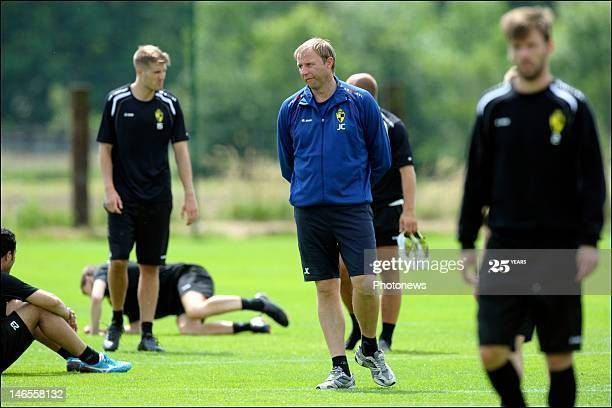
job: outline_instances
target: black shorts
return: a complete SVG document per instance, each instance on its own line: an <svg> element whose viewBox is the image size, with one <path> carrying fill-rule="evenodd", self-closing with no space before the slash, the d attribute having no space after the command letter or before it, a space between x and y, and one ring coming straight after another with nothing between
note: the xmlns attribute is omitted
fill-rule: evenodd
<svg viewBox="0 0 612 408"><path fill-rule="evenodd" d="M560 353L580 350L582 329L582 307L580 295L481 295L479 299L478 318L478 332L480 345L509 345L512 349L516 334L530 334L534 326L538 336L541 351L547 353ZM528 249L575 248L575 243L571 241L572 234L525 233L519 234L500 234L493 230L486 247L492 249Z"/></svg>
<svg viewBox="0 0 612 408"><path fill-rule="evenodd" d="M371 266L376 256L376 245L372 217L372 210L369 204L344 206L331 206L295 207L294 214L297 227L298 246L301 258L303 277L305 281L317 281L335 278L339 278L339 254L341 254L350 276L356 276L371 273Z"/></svg>
<svg viewBox="0 0 612 408"><path fill-rule="evenodd" d="M395 206L386 206L374 209L373 212L373 219L376 243L377 247L386 246L397 246L397 241L393 238L399 236L399 219L403 209L402 205L397 205Z"/></svg>
<svg viewBox="0 0 612 408"><path fill-rule="evenodd" d="M560 353L581 350L582 316L581 297L576 295L572 296L568 295L551 296L541 295L518 295L514 296L506 295L481 295L479 299L478 318L478 332L480 345L507 345L513 348L515 336L530 329L525 322L532 321L537 333L541 351L547 353Z"/></svg>
<svg viewBox="0 0 612 408"><path fill-rule="evenodd" d="M532 340L533 334L535 330L535 326L531 318L527 317L520 327L517 334L520 335L524 336L524 343L530 342Z"/></svg>
<svg viewBox="0 0 612 408"><path fill-rule="evenodd" d="M214 295L214 283L208 271L202 267L190 266L188 270L186 271L179 277L177 285L178 292L181 297L188 291L195 291L201 293L204 297L209 298Z"/></svg>
<svg viewBox="0 0 612 408"><path fill-rule="evenodd" d="M1 355L0 372L3 372L19 358L29 347L32 343L34 339L28 328L17 313L14 310L10 315L1 319Z"/></svg>
<svg viewBox="0 0 612 408"><path fill-rule="evenodd" d="M133 247L136 242L136 256L138 264L151 265L164 265L168 246L170 215L173 207L171 202L147 204L125 203L121 214L114 214L108 213L108 238L111 260L128 260Z"/></svg>

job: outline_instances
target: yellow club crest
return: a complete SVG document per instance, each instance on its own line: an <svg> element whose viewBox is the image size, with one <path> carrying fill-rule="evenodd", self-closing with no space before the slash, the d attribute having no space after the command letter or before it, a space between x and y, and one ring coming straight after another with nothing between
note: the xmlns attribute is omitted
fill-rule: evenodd
<svg viewBox="0 0 612 408"><path fill-rule="evenodd" d="M551 115L549 118L549 124L552 132L555 133L561 133L563 130L566 123L566 119L564 114L563 113L560 109L556 109Z"/></svg>
<svg viewBox="0 0 612 408"><path fill-rule="evenodd" d="M345 113L340 107L336 113L336 117L340 124L341 123L344 121L345 117Z"/></svg>
<svg viewBox="0 0 612 408"><path fill-rule="evenodd" d="M550 141L552 145L559 145L561 141L562 135L561 137L561 132L562 132L566 123L566 117L560 109L556 109L549 118L549 125L551 129L551 134Z"/></svg>
<svg viewBox="0 0 612 408"><path fill-rule="evenodd" d="M164 115L161 109L157 108L154 114L157 121L159 123L163 122L164 116Z"/></svg>

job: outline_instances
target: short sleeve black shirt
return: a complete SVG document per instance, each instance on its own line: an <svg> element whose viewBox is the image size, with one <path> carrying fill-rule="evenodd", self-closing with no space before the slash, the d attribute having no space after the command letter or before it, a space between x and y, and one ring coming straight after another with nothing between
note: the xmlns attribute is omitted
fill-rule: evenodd
<svg viewBox="0 0 612 408"><path fill-rule="evenodd" d="M7 273L3 272L1 274L1 289L0 289L2 300L1 305L2 309L0 318L6 318L6 310L7 302L14 299L24 300L38 290L37 288L31 286L17 278Z"/></svg>
<svg viewBox="0 0 612 408"><path fill-rule="evenodd" d="M384 109L381 109L384 123L389 137L392 159L392 163L391 167L372 189L373 197L372 207L379 208L387 205L390 203L403 198L401 179L399 168L409 165L413 165L413 158L407 130L403 122L394 114Z"/></svg>
<svg viewBox="0 0 612 408"><path fill-rule="evenodd" d="M112 145L113 179L116 190L124 201L133 202L171 202L171 181L168 157L168 144L188 140L188 135L185 129L183 114L177 98L166 90L157 91L151 101L141 101L135 98L128 84L109 93L107 97L97 138L98 142Z"/></svg>

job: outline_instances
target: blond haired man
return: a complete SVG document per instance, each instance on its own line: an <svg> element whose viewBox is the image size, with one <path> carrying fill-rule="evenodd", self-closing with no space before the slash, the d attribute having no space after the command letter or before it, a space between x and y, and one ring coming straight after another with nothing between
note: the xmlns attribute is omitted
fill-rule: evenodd
<svg viewBox="0 0 612 408"><path fill-rule="evenodd" d="M185 128L182 110L176 97L163 88L167 70L171 63L169 55L154 45L144 45L138 47L133 57L133 63L136 74L135 81L112 91L108 94L97 139L99 143L100 163L105 191L104 207L108 214L108 239L110 250L109 290L113 311L113 318L104 342L104 349L108 351L117 350L123 329L123 308L128 284L127 267L132 247L136 244L136 255L140 270L138 290L142 338L137 350L144 351L163 351L153 335L152 328L159 290L159 266L164 264L168 245L170 216L172 207L171 180L167 149L171 142L184 192L184 204L181 212L188 225L194 222L198 215L198 207L192 180L192 171L187 142L189 138Z"/></svg>
<svg viewBox="0 0 612 408"><path fill-rule="evenodd" d="M354 287L353 306L363 335L355 356L357 363L370 369L373 380L380 386L392 386L396 381L394 373L387 364L376 340L376 329L379 300L373 289L374 276L367 269L375 255L376 245L370 204L372 200L371 185L380 179L391 165L389 143L378 105L371 94L338 79L334 74L336 55L329 41L314 37L298 47L294 53L299 74L307 85L284 101L278 114L277 137L279 158L282 176L290 183L290 201L294 208L304 281L315 281L319 320L332 361L332 371L324 382L318 385L317 389L353 388L356 383L350 371L344 348L344 318L341 304L338 262L340 253L345 262Z"/></svg>

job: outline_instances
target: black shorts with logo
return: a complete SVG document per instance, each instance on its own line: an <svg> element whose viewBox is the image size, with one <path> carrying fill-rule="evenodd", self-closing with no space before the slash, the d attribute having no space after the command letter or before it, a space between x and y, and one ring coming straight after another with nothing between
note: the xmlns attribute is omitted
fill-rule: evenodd
<svg viewBox="0 0 612 408"><path fill-rule="evenodd" d="M122 214L114 214L108 213L108 238L111 260L128 260L134 244L136 244L136 256L138 264L151 265L164 265L168 245L170 216L172 209L172 202L146 204L138 203L124 203Z"/></svg>
<svg viewBox="0 0 612 408"><path fill-rule="evenodd" d="M519 334L531 334L534 326L538 337L541 351L547 353L561 353L580 350L582 339L582 304L580 295L480 295L478 305L478 332L480 345L507 345L513 348L515 336ZM575 243L571 241L572 234L542 234L538 236L524 232L522 237L513 234L509 236L492 231L492 235L487 244L488 249L565 249L576 248ZM484 264L481 270L485 270Z"/></svg>
<svg viewBox="0 0 612 408"><path fill-rule="evenodd" d="M14 310L10 315L1 319L1 353L0 372L3 372L19 358L29 347L32 343L34 339L28 328L17 313Z"/></svg>
<svg viewBox="0 0 612 408"><path fill-rule="evenodd" d="M372 210L369 204L352 205L295 207L294 214L297 228L298 244L302 265L303 277L305 281L315 281L339 278L339 255L341 255L351 277L370 273L371 266L376 256L376 244L372 218Z"/></svg>
<svg viewBox="0 0 612 408"><path fill-rule="evenodd" d="M192 266L179 277L177 285L178 292L181 297L188 291L195 291L200 293L209 299L214 293L214 283L210 275L206 269L192 265Z"/></svg>
<svg viewBox="0 0 612 408"><path fill-rule="evenodd" d="M385 206L373 209L373 219L376 243L377 247L386 246L397 246L397 241L393 238L399 236L399 219L403 209L402 205L397 205L393 206Z"/></svg>

